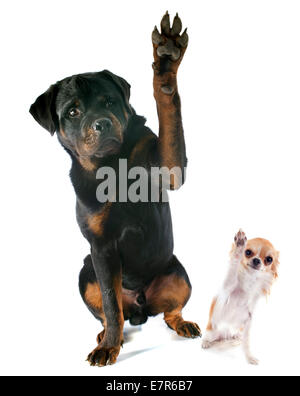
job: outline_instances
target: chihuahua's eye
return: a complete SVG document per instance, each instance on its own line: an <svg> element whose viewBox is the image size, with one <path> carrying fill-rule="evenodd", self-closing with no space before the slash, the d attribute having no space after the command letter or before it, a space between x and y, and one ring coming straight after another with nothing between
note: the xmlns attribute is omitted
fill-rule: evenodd
<svg viewBox="0 0 300 396"><path fill-rule="evenodd" d="M68 112L68 116L71 118L79 117L81 114L80 110L77 108L71 108Z"/></svg>
<svg viewBox="0 0 300 396"><path fill-rule="evenodd" d="M252 255L252 251L248 249L245 251L246 258L247 257L251 257Z"/></svg>
<svg viewBox="0 0 300 396"><path fill-rule="evenodd" d="M265 261L267 265L269 265L273 263L273 258L271 256L267 256L269 257L266 257Z"/></svg>

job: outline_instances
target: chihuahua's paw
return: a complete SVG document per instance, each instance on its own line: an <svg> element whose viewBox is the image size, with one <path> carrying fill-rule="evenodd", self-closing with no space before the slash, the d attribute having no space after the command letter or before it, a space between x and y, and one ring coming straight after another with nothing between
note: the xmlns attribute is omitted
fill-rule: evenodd
<svg viewBox="0 0 300 396"><path fill-rule="evenodd" d="M247 356L247 362L252 365L259 365L259 360L252 356Z"/></svg>
<svg viewBox="0 0 300 396"><path fill-rule="evenodd" d="M202 349L208 349L212 347L213 343L206 339L204 339L202 343Z"/></svg>
<svg viewBox="0 0 300 396"><path fill-rule="evenodd" d="M234 239L236 247L240 248L244 248L246 246L247 240L246 234L241 230L239 230L239 231L236 235Z"/></svg>

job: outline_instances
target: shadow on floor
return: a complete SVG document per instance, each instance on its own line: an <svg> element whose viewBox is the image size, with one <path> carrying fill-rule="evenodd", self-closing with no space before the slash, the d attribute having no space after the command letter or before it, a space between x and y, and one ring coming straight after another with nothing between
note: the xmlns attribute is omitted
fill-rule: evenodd
<svg viewBox="0 0 300 396"><path fill-rule="evenodd" d="M121 362L129 359L143 353L151 351L156 349L161 348L161 345L157 345L159 346L154 346L152 347L139 350L126 353L120 355L118 359L118 362Z"/></svg>

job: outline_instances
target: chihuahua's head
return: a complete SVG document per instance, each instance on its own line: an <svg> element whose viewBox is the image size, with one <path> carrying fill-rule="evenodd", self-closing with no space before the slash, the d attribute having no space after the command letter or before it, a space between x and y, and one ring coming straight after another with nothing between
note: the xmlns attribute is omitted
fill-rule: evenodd
<svg viewBox="0 0 300 396"><path fill-rule="evenodd" d="M274 279L278 277L279 253L269 241L265 239L259 238L248 240L245 248L244 255L242 262L243 266L251 271L258 271L262 273L269 273L273 275Z"/></svg>

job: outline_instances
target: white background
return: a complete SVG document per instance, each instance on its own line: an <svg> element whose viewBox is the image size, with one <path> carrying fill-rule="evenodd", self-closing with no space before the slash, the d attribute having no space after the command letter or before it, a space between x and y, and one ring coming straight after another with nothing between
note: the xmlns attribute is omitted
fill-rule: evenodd
<svg viewBox="0 0 300 396"><path fill-rule="evenodd" d="M1 29L1 248L0 301L1 307L0 348L0 374L19 375L275 375L299 374L299 302L300 248L299 244L300 204L299 172L300 100L300 3L291 0L211 1L55 1L11 1L1 5ZM239 348L225 352L202 351L200 340L182 340L164 325L161 315L139 328L126 327L126 343L115 366L91 369L84 359L96 345L95 338L101 327L87 310L80 298L77 285L82 262L89 249L78 228L75 219L75 197L68 176L71 161L58 143L32 119L28 112L30 104L52 83L69 75L106 68L126 78L132 85L131 102L139 114L147 116L147 124L156 132L158 127L155 104L152 93L152 57L151 32L167 9L173 16L177 10L189 31L190 44L178 76L189 161L187 184L179 191L171 194L175 239L175 252L188 271L194 288L193 295L184 312L185 319L197 321L205 330L210 303L225 275L230 247L235 232L242 226L249 238L258 236L270 239L281 254L280 276L267 303L262 299L255 316L252 338L253 353L262 361L259 367L248 366Z"/></svg>

